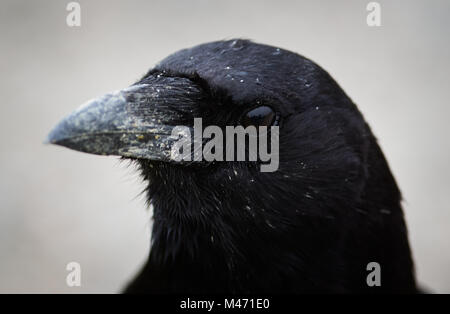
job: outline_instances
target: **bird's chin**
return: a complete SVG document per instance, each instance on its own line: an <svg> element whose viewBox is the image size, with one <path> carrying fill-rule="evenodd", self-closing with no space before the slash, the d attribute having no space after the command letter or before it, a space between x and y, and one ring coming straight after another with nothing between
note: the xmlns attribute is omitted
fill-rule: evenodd
<svg viewBox="0 0 450 314"><path fill-rule="evenodd" d="M125 158L123 159L131 160L136 163L143 172L150 174L154 173L154 175L160 176L165 174L167 175L190 176L198 176L210 174L215 173L222 168L223 164L219 162L208 162L204 161L198 162L180 161L182 162L169 161L151 160L147 159L131 158Z"/></svg>

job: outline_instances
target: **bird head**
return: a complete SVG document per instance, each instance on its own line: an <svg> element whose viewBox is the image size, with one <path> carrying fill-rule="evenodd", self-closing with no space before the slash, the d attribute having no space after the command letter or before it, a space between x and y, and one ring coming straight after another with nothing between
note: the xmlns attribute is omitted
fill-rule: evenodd
<svg viewBox="0 0 450 314"><path fill-rule="evenodd" d="M346 218L360 201L367 174L367 154L372 136L359 111L329 74L313 62L293 52L244 40L237 39L207 43L179 51L164 59L137 82L122 90L108 94L88 102L60 122L48 136L48 142L84 152L103 155L115 155L134 160L148 183L148 198L154 207L153 245L161 245L161 259L169 259L181 250L193 256L207 246L213 250L218 246L231 257L227 262L230 268L239 257L263 264L270 259L266 252L261 252L262 243L272 254L272 259L285 259L279 266L289 268L287 254L293 254L292 249L300 238L327 243L336 235L336 242ZM275 171L261 172L261 161L176 161L171 158L171 149L175 142L172 132L175 127L183 126L190 130L194 128L194 118L202 118L203 127L214 125L225 131L226 126L279 126L279 164ZM297 260L292 259L292 267L300 267ZM299 256L307 256L306 252L299 252Z"/></svg>

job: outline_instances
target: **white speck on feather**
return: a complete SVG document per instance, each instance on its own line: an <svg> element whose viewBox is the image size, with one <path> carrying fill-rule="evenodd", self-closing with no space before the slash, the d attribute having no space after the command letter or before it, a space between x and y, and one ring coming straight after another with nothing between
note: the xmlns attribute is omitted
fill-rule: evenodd
<svg viewBox="0 0 450 314"><path fill-rule="evenodd" d="M275 229L275 227L271 224L269 220L266 219L265 222L266 220L267 225L273 229Z"/></svg>
<svg viewBox="0 0 450 314"><path fill-rule="evenodd" d="M276 48L275 52L272 53L272 55L276 55L280 54L280 48Z"/></svg>

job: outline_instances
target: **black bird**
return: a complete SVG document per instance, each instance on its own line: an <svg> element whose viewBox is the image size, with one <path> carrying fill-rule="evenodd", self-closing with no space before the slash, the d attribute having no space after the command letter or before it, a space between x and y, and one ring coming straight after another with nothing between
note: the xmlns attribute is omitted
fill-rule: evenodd
<svg viewBox="0 0 450 314"><path fill-rule="evenodd" d="M310 60L290 51L245 40L238 39L208 43L179 51L167 57L135 84L121 91L109 94L90 102L62 120L48 136L48 142L88 153L119 156L136 161L147 183L148 200L154 208L151 250L147 264L124 291L132 293L298 293L322 292L329 293L416 292L413 266L401 204L401 195L377 141L355 105L327 72ZM176 162L170 159L171 129L180 125L191 127L195 117L202 117L204 127L210 125L279 126L279 169L273 172L260 172L259 161ZM373 261L380 265L380 286L369 286L367 265Z"/></svg>

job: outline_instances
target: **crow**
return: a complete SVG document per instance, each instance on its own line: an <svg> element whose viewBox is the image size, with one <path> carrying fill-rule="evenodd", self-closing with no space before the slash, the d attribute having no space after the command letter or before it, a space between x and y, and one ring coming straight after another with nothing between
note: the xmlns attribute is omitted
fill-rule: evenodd
<svg viewBox="0 0 450 314"><path fill-rule="evenodd" d="M401 203L401 194L377 141L357 107L330 75L314 62L298 54L279 48L242 39L206 43L179 51L165 58L136 83L120 91L107 94L84 105L62 120L48 135L47 142L87 153L121 156L136 163L146 183L146 195L153 208L153 226L149 258L142 270L127 286L124 293L412 293L417 292L413 265ZM262 161L174 161L170 156L173 139L171 133L176 125L192 128L194 118L202 118L203 126L279 126L279 166L276 171L262 172L258 166ZM372 263L379 266L377 284L370 284Z"/></svg>

